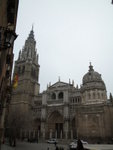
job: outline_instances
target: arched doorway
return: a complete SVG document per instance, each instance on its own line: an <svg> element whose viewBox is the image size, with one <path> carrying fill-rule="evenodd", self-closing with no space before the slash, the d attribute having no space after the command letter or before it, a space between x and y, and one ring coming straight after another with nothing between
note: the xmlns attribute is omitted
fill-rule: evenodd
<svg viewBox="0 0 113 150"><path fill-rule="evenodd" d="M63 116L57 111L55 111L51 113L48 118L48 134L49 138L62 138L63 132Z"/></svg>

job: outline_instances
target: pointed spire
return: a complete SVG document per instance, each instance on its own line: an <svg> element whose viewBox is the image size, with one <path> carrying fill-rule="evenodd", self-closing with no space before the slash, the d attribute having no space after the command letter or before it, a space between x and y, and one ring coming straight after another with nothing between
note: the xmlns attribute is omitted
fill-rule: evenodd
<svg viewBox="0 0 113 150"><path fill-rule="evenodd" d="M69 84L71 84L71 81L69 77Z"/></svg>
<svg viewBox="0 0 113 150"><path fill-rule="evenodd" d="M19 52L18 60L22 59L21 58L21 49Z"/></svg>
<svg viewBox="0 0 113 150"><path fill-rule="evenodd" d="M76 86L77 90L78 88L78 83Z"/></svg>
<svg viewBox="0 0 113 150"><path fill-rule="evenodd" d="M58 78L58 82L60 82L60 75Z"/></svg>
<svg viewBox="0 0 113 150"><path fill-rule="evenodd" d="M49 86L48 85L47 83L47 90Z"/></svg>
<svg viewBox="0 0 113 150"><path fill-rule="evenodd" d="M72 84L74 87L74 80L72 80Z"/></svg>
<svg viewBox="0 0 113 150"><path fill-rule="evenodd" d="M89 63L91 67L91 62L89 62Z"/></svg>
<svg viewBox="0 0 113 150"><path fill-rule="evenodd" d="M32 28L29 35L28 39L34 39L34 35L33 26L32 24Z"/></svg>
<svg viewBox="0 0 113 150"><path fill-rule="evenodd" d="M51 82L49 82L49 88L51 86Z"/></svg>
<svg viewBox="0 0 113 150"><path fill-rule="evenodd" d="M33 31L34 25L32 23L32 30L30 31Z"/></svg>
<svg viewBox="0 0 113 150"><path fill-rule="evenodd" d="M113 98L112 93L110 93L109 99L112 100Z"/></svg>

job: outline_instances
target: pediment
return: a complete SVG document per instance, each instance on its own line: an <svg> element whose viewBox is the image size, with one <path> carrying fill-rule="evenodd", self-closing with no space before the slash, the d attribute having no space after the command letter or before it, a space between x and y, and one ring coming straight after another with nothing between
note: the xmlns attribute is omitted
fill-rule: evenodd
<svg viewBox="0 0 113 150"><path fill-rule="evenodd" d="M60 87L67 86L70 84L64 82L57 82L50 87L52 88Z"/></svg>

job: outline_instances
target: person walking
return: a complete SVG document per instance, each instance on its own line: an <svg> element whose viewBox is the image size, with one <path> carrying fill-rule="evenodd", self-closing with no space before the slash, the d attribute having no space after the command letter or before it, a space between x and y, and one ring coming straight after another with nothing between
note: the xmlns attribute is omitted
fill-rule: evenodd
<svg viewBox="0 0 113 150"><path fill-rule="evenodd" d="M91 150L87 148L85 148L83 146L83 144L79 138L77 142L77 146L76 150Z"/></svg>
<svg viewBox="0 0 113 150"><path fill-rule="evenodd" d="M77 146L76 150L84 150L83 144L82 143L80 139L78 139L77 144Z"/></svg>

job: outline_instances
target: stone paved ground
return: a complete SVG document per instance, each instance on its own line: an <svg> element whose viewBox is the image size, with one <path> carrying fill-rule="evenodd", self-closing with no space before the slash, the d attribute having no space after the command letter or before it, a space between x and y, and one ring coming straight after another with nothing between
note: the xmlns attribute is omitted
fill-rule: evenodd
<svg viewBox="0 0 113 150"><path fill-rule="evenodd" d="M90 148L92 150L113 150L113 145L109 144L88 144L86 147L86 148Z"/></svg>
<svg viewBox="0 0 113 150"><path fill-rule="evenodd" d="M7 144L2 144L1 149L2 150L47 150L48 147L49 149L50 150L55 150L55 145L51 144L43 143L33 143L21 142L17 142L17 146L15 147L11 147ZM113 150L113 145L108 144L104 145L98 144L89 144L84 147L90 148L90 150ZM63 150L68 150L68 146L67 144L63 145L65 144L58 144L59 147L63 147L65 149Z"/></svg>

